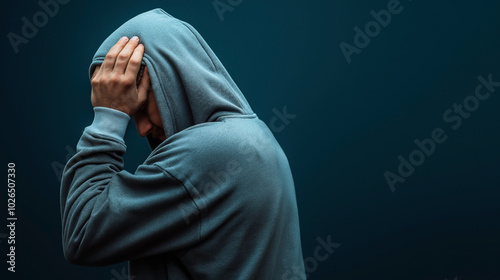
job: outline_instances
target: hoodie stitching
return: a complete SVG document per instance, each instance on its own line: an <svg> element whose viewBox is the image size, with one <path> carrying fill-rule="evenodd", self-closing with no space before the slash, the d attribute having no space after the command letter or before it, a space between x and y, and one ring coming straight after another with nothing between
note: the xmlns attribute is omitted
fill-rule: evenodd
<svg viewBox="0 0 500 280"><path fill-rule="evenodd" d="M183 182L176 177L171 173L164 168L160 167L157 163L152 164L173 178L177 181L182 185L186 192L189 196L191 200L196 207L199 213L200 213L198 227L198 241L201 241L202 232L201 231L202 225L201 227L202 222L201 211L200 207L195 200L192 195L188 188L185 186L184 182Z"/></svg>
<svg viewBox="0 0 500 280"><path fill-rule="evenodd" d="M184 25L191 33L195 37L199 44L203 49L210 60L216 72L224 82L229 89L230 89L237 99L241 108L242 109L247 113L254 113L250 110L248 110L244 108L249 107L246 102L243 102L243 100L240 96L241 92L240 93L236 92L235 91L228 81L223 75L220 71L220 70L214 62L212 58L205 47L200 41L200 40L196 34L191 29L191 28L195 28L191 26L182 21L177 19L180 23Z"/></svg>

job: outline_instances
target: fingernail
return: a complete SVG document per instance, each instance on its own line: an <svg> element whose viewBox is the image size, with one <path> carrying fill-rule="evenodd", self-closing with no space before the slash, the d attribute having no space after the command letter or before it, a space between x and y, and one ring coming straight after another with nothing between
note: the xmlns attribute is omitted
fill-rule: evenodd
<svg viewBox="0 0 500 280"><path fill-rule="evenodd" d="M121 41L125 41L129 39L125 36L124 36L119 40Z"/></svg>
<svg viewBox="0 0 500 280"><path fill-rule="evenodd" d="M137 46L143 47L145 46L141 43Z"/></svg>
<svg viewBox="0 0 500 280"><path fill-rule="evenodd" d="M136 41L140 39L136 36L134 36L130 39Z"/></svg>

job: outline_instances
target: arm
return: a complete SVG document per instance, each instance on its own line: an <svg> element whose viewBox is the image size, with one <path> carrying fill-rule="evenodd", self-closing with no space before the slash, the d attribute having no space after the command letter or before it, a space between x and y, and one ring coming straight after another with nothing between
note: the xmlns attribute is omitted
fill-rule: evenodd
<svg viewBox="0 0 500 280"><path fill-rule="evenodd" d="M182 183L169 173L151 162L140 165L134 175L124 171L122 156L126 150L123 135L131 114L141 105L140 92L132 82L133 90L118 81L113 87L108 78L113 76L115 68L111 71L105 70L108 61L104 60L103 65L93 77L92 82L93 87L92 98L95 114L93 124L86 128L77 146L77 152L68 162L64 170L61 185L61 204L63 247L65 256L72 263L86 265L104 265L168 252L187 247L199 241L199 220L189 223L184 220L185 213L190 211L197 212L197 207ZM129 57L133 57L133 53L142 57L142 51L135 48ZM127 50L123 41L121 50ZM184 206L183 211L178 206L181 202ZM122 97L127 94L136 96ZM136 68L127 66L127 70ZM115 100L109 104L106 100Z"/></svg>
<svg viewBox="0 0 500 280"><path fill-rule="evenodd" d="M184 220L185 211L196 213L198 209L180 181L155 165L140 165L134 175L122 170L123 164L122 156L126 148L121 140L97 134L89 126L84 132L77 146L77 152L68 162L64 171L61 189L61 202L64 255L71 263L85 265L104 265L167 252L187 247L199 241L199 219L188 224ZM184 206L183 212L177 207L181 202Z"/></svg>

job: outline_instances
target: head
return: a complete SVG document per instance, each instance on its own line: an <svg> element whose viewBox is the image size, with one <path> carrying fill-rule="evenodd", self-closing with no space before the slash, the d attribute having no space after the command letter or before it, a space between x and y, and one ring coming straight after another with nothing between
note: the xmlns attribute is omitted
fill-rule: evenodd
<svg viewBox="0 0 500 280"><path fill-rule="evenodd" d="M175 18L161 9L154 9L138 15L125 22L106 38L96 52L89 69L91 73L95 66L102 63L110 48L123 36L131 37L137 35L145 47L142 63L147 66L152 88L147 103L134 116L138 131L141 136L146 136L151 148L155 149L165 139L185 129L198 124L214 121L225 115L253 114L249 104L220 61L196 29L187 23Z"/></svg>
<svg viewBox="0 0 500 280"><path fill-rule="evenodd" d="M159 111L154 93L150 84L150 89L148 92L148 97L146 101L140 109L133 115L138 133L141 137L145 137L149 135L151 138L163 141L167 138L164 131L160 113Z"/></svg>

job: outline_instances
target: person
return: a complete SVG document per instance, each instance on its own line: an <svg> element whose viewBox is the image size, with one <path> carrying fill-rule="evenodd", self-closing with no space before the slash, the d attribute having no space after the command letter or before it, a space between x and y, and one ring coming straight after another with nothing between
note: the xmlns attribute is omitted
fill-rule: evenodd
<svg viewBox="0 0 500 280"><path fill-rule="evenodd" d="M95 119L84 131L77 145L76 154L66 163L61 184L62 243L65 258L72 264L98 266L128 261L130 278L136 279L305 279L296 197L293 180L287 157L269 129L256 115L222 64L198 32L189 24L173 17L159 8L136 16L125 23L110 35L97 50L89 69L92 88L91 100ZM123 137L131 116L135 119L139 134L146 137L152 152L133 174L123 170L123 155L127 149ZM141 81L137 83L142 64L144 69Z"/></svg>

